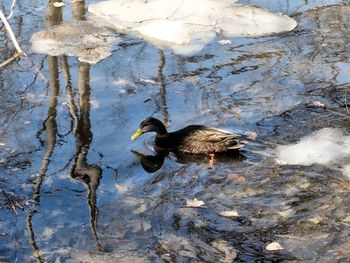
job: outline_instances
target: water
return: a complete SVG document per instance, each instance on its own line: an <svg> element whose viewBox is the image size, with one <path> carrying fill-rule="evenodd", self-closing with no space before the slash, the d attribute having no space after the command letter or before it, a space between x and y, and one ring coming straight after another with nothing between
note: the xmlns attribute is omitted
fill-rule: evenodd
<svg viewBox="0 0 350 263"><path fill-rule="evenodd" d="M326 127L349 129L345 94L349 84L350 6L337 1L246 1L290 14L299 24L297 30L288 34L254 39L232 38L232 44L221 46L215 39L202 52L190 57L175 55L169 50L160 50L140 40L124 35L110 57L93 66L80 62L74 57L53 57L31 53L29 39L33 33L58 22L84 19L84 2L67 3L62 9L49 7L45 1L17 2L15 15L10 21L16 36L32 61L22 60L0 71L0 172L0 260L6 262L183 262L277 261L349 262L349 188L349 180L335 166L279 166L274 159L273 150L276 145L291 143L316 130ZM254 131L259 136L237 156L219 156L213 168L209 166L207 157L179 156L170 155L165 158L148 158L152 173L145 172L132 149L144 155L154 155L151 145L152 135L145 135L132 143L130 138L142 119L151 115L161 118L173 131L191 123L200 123L241 132ZM2 34L0 61L7 59L14 51L11 42ZM204 208L186 208L186 199L196 198L205 202ZM278 241L284 250L267 251L266 244ZM315 100L325 103L330 110L317 109L308 105ZM235 210L239 217L223 217L220 212Z"/></svg>

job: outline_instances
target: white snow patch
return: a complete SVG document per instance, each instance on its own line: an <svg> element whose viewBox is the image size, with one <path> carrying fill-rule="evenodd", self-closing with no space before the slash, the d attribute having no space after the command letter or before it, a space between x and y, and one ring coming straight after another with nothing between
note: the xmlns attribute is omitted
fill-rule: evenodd
<svg viewBox="0 0 350 263"><path fill-rule="evenodd" d="M284 15L271 12L265 9L250 5L239 5L230 0L150 0L146 1L142 0L110 0L93 4L88 7L88 11L100 22L102 20L108 25L120 32L133 34L150 42L159 48L172 48L176 53L185 54L193 53L199 51L218 34L228 37L239 36L254 37L293 30L297 25L296 21Z"/></svg>
<svg viewBox="0 0 350 263"><path fill-rule="evenodd" d="M346 136L341 129L325 128L311 134L303 138L297 143L292 145L280 146L276 147L277 162L281 164L303 165L320 164L327 165L327 164L339 162L350 155L350 136ZM348 170L350 171L350 166Z"/></svg>
<svg viewBox="0 0 350 263"><path fill-rule="evenodd" d="M350 164L346 164L348 165L344 165L341 170L342 170L342 173L346 176L350 178Z"/></svg>
<svg viewBox="0 0 350 263"><path fill-rule="evenodd" d="M62 24L48 28L47 30L34 33L31 39L32 45L32 50L37 53L46 54L53 56L65 55L78 57L79 61L94 64L110 55L110 50L112 46L116 41L116 38L114 38L113 33L106 29L92 25L91 23L84 21L80 21L78 22L71 22Z"/></svg>
<svg viewBox="0 0 350 263"><path fill-rule="evenodd" d="M221 45L225 45L232 44L232 41L231 40L223 39L218 41L217 42Z"/></svg>

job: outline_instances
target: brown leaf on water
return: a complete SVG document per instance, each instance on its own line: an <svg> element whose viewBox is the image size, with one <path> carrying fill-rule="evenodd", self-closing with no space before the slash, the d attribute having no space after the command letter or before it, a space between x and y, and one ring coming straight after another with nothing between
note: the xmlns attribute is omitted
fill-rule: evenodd
<svg viewBox="0 0 350 263"><path fill-rule="evenodd" d="M205 203L202 201L195 198L191 199L187 199L186 202L187 202L186 205L188 207L202 207Z"/></svg>
<svg viewBox="0 0 350 263"><path fill-rule="evenodd" d="M313 101L312 104L312 106L323 109L326 109L326 105L318 101Z"/></svg>
<svg viewBox="0 0 350 263"><path fill-rule="evenodd" d="M342 221L342 222L346 223L350 223L350 216L345 217Z"/></svg>
<svg viewBox="0 0 350 263"><path fill-rule="evenodd" d="M267 250L272 251L285 249L277 242L273 242L269 244L266 246L266 248Z"/></svg>
<svg viewBox="0 0 350 263"><path fill-rule="evenodd" d="M308 221L314 224L318 224L322 221L323 221L322 217L321 217L318 215L315 216L315 217L307 219Z"/></svg>
<svg viewBox="0 0 350 263"><path fill-rule="evenodd" d="M229 210L231 211L223 211L219 213L221 215L225 217L237 217L239 216L238 212L234 210Z"/></svg>
<svg viewBox="0 0 350 263"><path fill-rule="evenodd" d="M229 174L227 178L228 178L229 181L234 182L243 182L245 181L245 177L242 176L238 174Z"/></svg>
<svg viewBox="0 0 350 263"><path fill-rule="evenodd" d="M232 247L229 243L223 240L213 240L215 241L211 242L212 247L221 252L225 254L225 258L223 258L220 262L229 263L233 262L236 257L237 257L237 253L236 249Z"/></svg>
<svg viewBox="0 0 350 263"><path fill-rule="evenodd" d="M248 136L246 137L252 140L255 140L257 137L257 133L251 131L247 131L246 133L245 131L245 135Z"/></svg>

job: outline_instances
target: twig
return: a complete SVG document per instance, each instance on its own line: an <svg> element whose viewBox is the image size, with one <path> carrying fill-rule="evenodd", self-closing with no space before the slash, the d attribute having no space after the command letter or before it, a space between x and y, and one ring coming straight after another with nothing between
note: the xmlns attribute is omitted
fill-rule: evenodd
<svg viewBox="0 0 350 263"><path fill-rule="evenodd" d="M345 105L347 113L349 114L349 110L347 102L347 88L345 91Z"/></svg>
<svg viewBox="0 0 350 263"><path fill-rule="evenodd" d="M10 12L8 16L7 15L7 20L8 20L12 17L14 8L16 3L16 0L12 0L11 7L10 8Z"/></svg>
<svg viewBox="0 0 350 263"><path fill-rule="evenodd" d="M7 59L0 64L0 69L10 63L17 58L21 56L17 51L13 56Z"/></svg>
<svg viewBox="0 0 350 263"><path fill-rule="evenodd" d="M27 57L27 56L24 51L23 51L19 45L11 28L6 18L1 10L0 11L0 18L2 21L13 43L16 49L20 56L22 56Z"/></svg>

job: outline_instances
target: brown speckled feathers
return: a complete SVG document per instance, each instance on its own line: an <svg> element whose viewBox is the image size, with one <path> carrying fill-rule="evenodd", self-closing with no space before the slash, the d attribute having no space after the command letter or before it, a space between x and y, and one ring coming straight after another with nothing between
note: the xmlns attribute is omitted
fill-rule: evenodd
<svg viewBox="0 0 350 263"><path fill-rule="evenodd" d="M198 125L191 125L175 132L171 132L164 135L158 135L155 142L158 147L169 149L175 151L185 152L188 153L203 154L223 152L230 150L238 149L243 148L245 144L239 141L239 135L231 132L215 128Z"/></svg>

